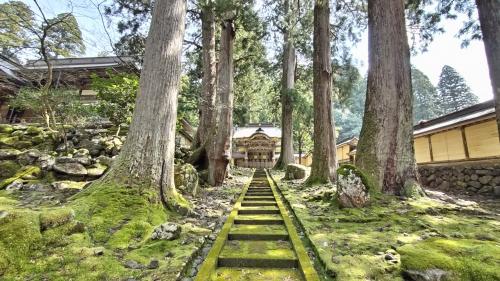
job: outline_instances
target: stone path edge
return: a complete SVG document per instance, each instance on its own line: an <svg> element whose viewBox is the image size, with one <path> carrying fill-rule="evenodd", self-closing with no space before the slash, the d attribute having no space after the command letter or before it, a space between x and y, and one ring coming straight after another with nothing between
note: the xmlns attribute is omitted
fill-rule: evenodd
<svg viewBox="0 0 500 281"><path fill-rule="evenodd" d="M323 271L327 271L327 266L325 261L321 257L317 247L312 241L310 238L308 233L304 225L299 217L296 213L294 208L292 207L290 203L286 197L282 192L280 186L281 181L275 179L272 174L268 172L269 177L272 184L272 185L276 186L276 190L277 190L280 196L279 197L284 201L286 206L287 206L287 209L291 210L292 213L295 218L296 221L304 234L305 237L307 241L308 245L313 251L318 261L322 267Z"/></svg>
<svg viewBox="0 0 500 281"><path fill-rule="evenodd" d="M288 209L282 202L282 198L286 200L282 195L276 182L268 170L266 170L267 178L273 191L274 196L283 218L286 227L288 231L290 241L291 241L297 256L299 264L299 268L303 276L306 281L319 281L320 279L310 259L291 219L289 216ZM302 230L304 225L301 225ZM295 213L292 214L296 217ZM294 210L290 208L293 211Z"/></svg>
<svg viewBox="0 0 500 281"><path fill-rule="evenodd" d="M218 261L218 257L224 246L227 239L232 226L236 217L238 213L238 210L245 196L247 190L251 182L251 178L244 186L238 199L234 205L232 210L217 237L195 278L194 281L206 281L210 280L212 274L215 270L217 266Z"/></svg>

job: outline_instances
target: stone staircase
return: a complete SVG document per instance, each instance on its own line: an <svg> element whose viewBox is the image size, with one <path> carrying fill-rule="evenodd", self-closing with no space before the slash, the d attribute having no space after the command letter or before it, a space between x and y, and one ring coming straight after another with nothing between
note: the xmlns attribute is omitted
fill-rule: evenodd
<svg viewBox="0 0 500 281"><path fill-rule="evenodd" d="M265 170L257 170L254 174L252 181L243 191L222 229L207 257L201 267L195 281L214 281L245 280L258 281L262 280L269 281L293 281L298 280L313 281L320 280L305 250L286 209L283 205L275 187L270 181Z"/></svg>

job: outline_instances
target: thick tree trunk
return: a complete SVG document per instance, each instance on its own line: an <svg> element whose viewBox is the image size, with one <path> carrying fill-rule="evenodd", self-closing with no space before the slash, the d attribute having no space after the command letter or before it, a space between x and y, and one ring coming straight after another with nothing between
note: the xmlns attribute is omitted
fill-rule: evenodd
<svg viewBox="0 0 500 281"><path fill-rule="evenodd" d="M209 176L209 184L213 186L218 186L222 184L225 178L229 161L231 154L232 123L233 103L233 49L235 34L233 20L224 20L222 25L220 55L218 77L217 102L217 128L215 136L208 145L207 149L209 161L209 166L208 170Z"/></svg>
<svg viewBox="0 0 500 281"><path fill-rule="evenodd" d="M496 109L496 114L499 137L500 141L500 0L476 0L477 7L478 9L480 22L487 59L489 67L489 72L494 96Z"/></svg>
<svg viewBox="0 0 500 281"><path fill-rule="evenodd" d="M136 102L134 114L125 145L119 157L115 162L106 177L107 180L126 181L132 186L137 186L143 188L155 188L158 193L158 197L168 208L179 211L185 211L189 204L177 193L174 183L174 160L175 130L177 110L177 97L181 72L181 55L184 32L184 21L186 10L186 3L182 0L157 0L155 4L151 25L147 40L143 66L140 79L140 89Z"/></svg>
<svg viewBox="0 0 500 281"><path fill-rule="evenodd" d="M313 54L313 85L314 125L314 131L313 135L314 141L313 156L311 170L311 174L308 181L312 183L323 183L335 180L336 164L336 150L335 143L334 122L332 112L331 90L332 84L332 75L330 54L330 33L329 14L330 16L329 3L327 0L316 0L314 11L314 28L313 43L314 47Z"/></svg>
<svg viewBox="0 0 500 281"><path fill-rule="evenodd" d="M281 150L279 158L275 165L275 168L282 169L294 162L293 139L293 120L292 116L293 112L293 102L292 91L294 90L296 57L294 45L290 33L291 19L290 10L290 5L288 0L285 0L284 5L285 9L284 14L289 19L284 34L284 44L282 68L281 93L282 117L281 115L282 121Z"/></svg>
<svg viewBox="0 0 500 281"><path fill-rule="evenodd" d="M418 183L418 179L413 147L412 110L412 99L410 55L406 32L404 4L404 0L369 0L368 4L369 26L369 63L367 93L363 123L357 148L356 163L368 176L374 185L386 193L393 194L402 194L404 185L411 183Z"/></svg>
<svg viewBox="0 0 500 281"><path fill-rule="evenodd" d="M216 91L216 66L215 43L215 12L213 4L211 2L202 6L201 16L202 30L202 51L203 67L202 88L200 106L200 122L193 144L193 148L196 149L205 144L213 126L215 101ZM204 149L202 149L202 154L205 154ZM202 158L206 158L203 155Z"/></svg>

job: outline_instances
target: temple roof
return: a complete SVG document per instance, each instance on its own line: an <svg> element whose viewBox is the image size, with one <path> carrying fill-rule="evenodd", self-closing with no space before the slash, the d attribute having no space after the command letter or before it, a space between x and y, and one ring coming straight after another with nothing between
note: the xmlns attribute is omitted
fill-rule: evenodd
<svg viewBox="0 0 500 281"><path fill-rule="evenodd" d="M281 129L277 127L270 125L263 125L259 126L258 124L256 125L250 124L249 126L241 127L236 127L234 128L233 139L242 138L247 138L252 136L253 134L258 133L262 133L272 138L281 138Z"/></svg>

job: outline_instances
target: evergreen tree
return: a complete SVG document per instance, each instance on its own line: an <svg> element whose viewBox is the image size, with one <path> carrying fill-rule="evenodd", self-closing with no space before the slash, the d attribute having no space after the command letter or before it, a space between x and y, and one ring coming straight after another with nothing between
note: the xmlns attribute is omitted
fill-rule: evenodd
<svg viewBox="0 0 500 281"><path fill-rule="evenodd" d="M412 79L413 101L414 122L415 124L423 120L429 120L439 115L439 110L437 106L438 98L438 94L436 89L427 76L422 72L416 68L412 67Z"/></svg>
<svg viewBox="0 0 500 281"><path fill-rule="evenodd" d="M470 106L478 103L478 97L474 95L462 76L453 68L451 66L445 65L442 70L438 86L439 95L437 104L439 114L444 115Z"/></svg>

